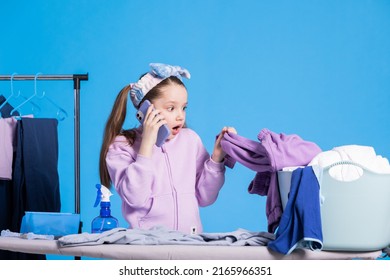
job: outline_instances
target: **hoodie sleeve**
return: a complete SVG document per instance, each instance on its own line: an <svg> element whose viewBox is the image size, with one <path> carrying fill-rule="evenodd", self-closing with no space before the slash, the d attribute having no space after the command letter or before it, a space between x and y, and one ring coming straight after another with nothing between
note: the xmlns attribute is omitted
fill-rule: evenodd
<svg viewBox="0 0 390 280"><path fill-rule="evenodd" d="M118 193L127 204L133 207L140 207L146 204L151 195L151 188L153 177L153 172L150 158L145 157L138 155L123 136L119 136L111 145L106 157L106 161L109 174L115 188Z"/></svg>
<svg viewBox="0 0 390 280"><path fill-rule="evenodd" d="M212 204L217 200L218 194L224 183L225 179L225 162L218 163L213 161L205 148L202 143L201 139L197 135L197 145L196 143L198 149L196 166L197 172L196 179L196 194L198 202L201 207L207 206Z"/></svg>

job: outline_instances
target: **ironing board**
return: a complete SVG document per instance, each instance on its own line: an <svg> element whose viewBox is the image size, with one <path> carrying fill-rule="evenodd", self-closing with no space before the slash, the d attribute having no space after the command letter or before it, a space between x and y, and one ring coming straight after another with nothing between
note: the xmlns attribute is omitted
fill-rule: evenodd
<svg viewBox="0 0 390 280"><path fill-rule="evenodd" d="M265 246L211 246L189 245L136 245L108 244L88 246L60 247L58 240L31 240L9 237L0 237L0 249L18 252L68 256L88 257L102 259L125 260L340 260L363 259L374 260L381 256L382 251L357 252L325 251L313 251L306 249L297 249L288 255L279 254L269 249Z"/></svg>

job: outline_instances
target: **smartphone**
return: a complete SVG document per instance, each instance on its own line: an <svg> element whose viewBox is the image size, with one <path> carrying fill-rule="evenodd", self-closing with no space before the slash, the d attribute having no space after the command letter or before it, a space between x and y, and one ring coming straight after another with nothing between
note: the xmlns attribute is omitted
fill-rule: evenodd
<svg viewBox="0 0 390 280"><path fill-rule="evenodd" d="M170 135L170 131L167 125L165 124L159 128L159 129L157 137L156 146L161 147L169 136ZM136 114L136 118L138 119L141 124L143 124L144 120L145 117L148 109L151 104L149 100L145 100L141 105L139 109Z"/></svg>

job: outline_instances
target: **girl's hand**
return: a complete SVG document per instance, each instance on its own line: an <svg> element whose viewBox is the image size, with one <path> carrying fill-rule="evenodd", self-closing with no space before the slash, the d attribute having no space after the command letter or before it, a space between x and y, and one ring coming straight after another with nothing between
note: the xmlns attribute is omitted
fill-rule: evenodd
<svg viewBox="0 0 390 280"><path fill-rule="evenodd" d="M224 127L221 132L217 138L214 146L214 150L211 157L213 161L217 162L221 162L223 161L225 156L226 156L226 153L223 151L220 143L223 136L226 132L237 134L237 132L235 128L231 127Z"/></svg>
<svg viewBox="0 0 390 280"><path fill-rule="evenodd" d="M145 116L143 124L142 140L140 148L139 153L144 156L150 157L152 154L153 147L157 141L157 137L159 129L162 125L167 124L165 118L158 109L154 109L154 105L152 103L148 109Z"/></svg>

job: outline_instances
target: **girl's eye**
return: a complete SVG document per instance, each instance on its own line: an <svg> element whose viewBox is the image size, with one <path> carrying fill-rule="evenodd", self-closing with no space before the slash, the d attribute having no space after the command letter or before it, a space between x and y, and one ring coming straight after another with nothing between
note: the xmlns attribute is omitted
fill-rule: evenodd
<svg viewBox="0 0 390 280"><path fill-rule="evenodd" d="M172 111L174 110L174 107L168 107L167 110L171 112Z"/></svg>
<svg viewBox="0 0 390 280"><path fill-rule="evenodd" d="M184 106L183 109L183 111L186 111L187 110L187 106Z"/></svg>

